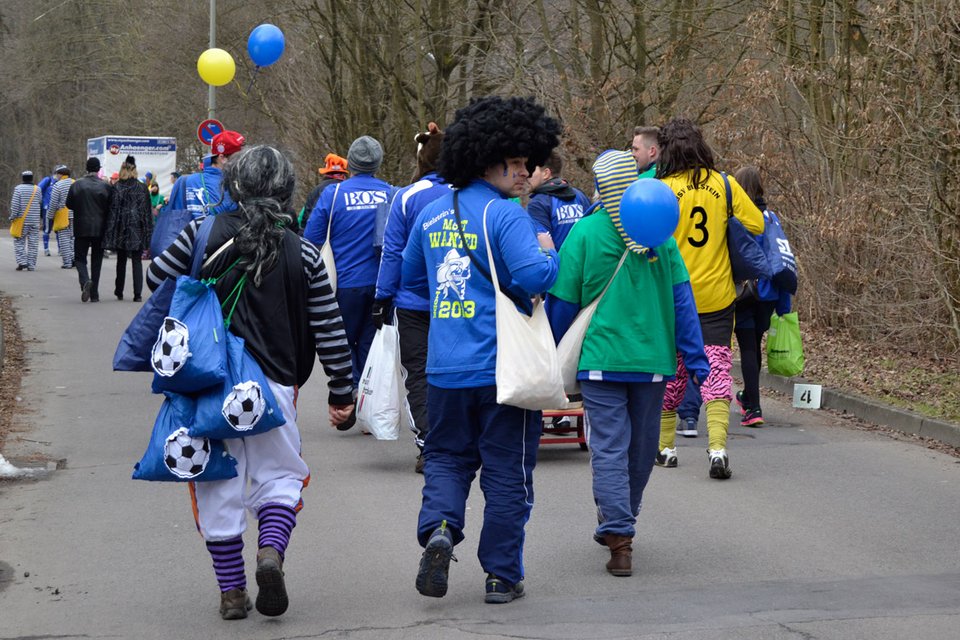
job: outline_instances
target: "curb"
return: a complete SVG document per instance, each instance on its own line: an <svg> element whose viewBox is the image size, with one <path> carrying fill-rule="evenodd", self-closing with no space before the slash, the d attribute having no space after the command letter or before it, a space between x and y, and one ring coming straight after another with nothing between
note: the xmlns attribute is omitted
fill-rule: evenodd
<svg viewBox="0 0 960 640"><path fill-rule="evenodd" d="M924 416L920 414L890 406L857 394L837 391L823 386L821 398L821 407L849 413L869 422L912 434L937 440L955 447L960 447L960 424L953 423ZM760 371L760 385L783 393L792 398L794 384L818 384L800 377L788 378L771 374L765 370Z"/></svg>

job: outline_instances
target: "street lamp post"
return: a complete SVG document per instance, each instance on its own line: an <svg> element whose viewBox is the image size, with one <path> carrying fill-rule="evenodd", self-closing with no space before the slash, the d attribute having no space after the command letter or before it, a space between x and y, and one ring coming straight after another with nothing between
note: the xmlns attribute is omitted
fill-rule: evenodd
<svg viewBox="0 0 960 640"><path fill-rule="evenodd" d="M209 48L216 48L216 0L210 0L210 17L209 40ZM216 101L216 88L211 84L208 88L208 119L215 119Z"/></svg>

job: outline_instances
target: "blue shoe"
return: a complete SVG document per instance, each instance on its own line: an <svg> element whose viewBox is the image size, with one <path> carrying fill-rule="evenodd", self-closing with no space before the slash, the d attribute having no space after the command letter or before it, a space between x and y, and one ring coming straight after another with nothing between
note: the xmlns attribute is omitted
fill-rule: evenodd
<svg viewBox="0 0 960 640"><path fill-rule="evenodd" d="M446 594L448 586L448 575L450 560L457 561L453 554L453 543L452 536L445 521L432 533L422 555L416 580L416 590L424 596L441 598Z"/></svg>
<svg viewBox="0 0 960 640"><path fill-rule="evenodd" d="M516 599L523 597L524 593L523 583L519 582L514 585L509 585L493 574L488 574L486 580L486 587L485 602L489 604L499 604L508 603Z"/></svg>
<svg viewBox="0 0 960 640"><path fill-rule="evenodd" d="M698 437L698 422L696 418L688 417L683 419L677 429L677 434L686 437Z"/></svg>

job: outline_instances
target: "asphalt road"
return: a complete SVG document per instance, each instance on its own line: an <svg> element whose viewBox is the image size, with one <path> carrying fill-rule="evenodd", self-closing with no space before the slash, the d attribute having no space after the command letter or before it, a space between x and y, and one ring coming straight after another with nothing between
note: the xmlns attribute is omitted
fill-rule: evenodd
<svg viewBox="0 0 960 640"><path fill-rule="evenodd" d="M415 450L411 441L378 442L355 431L340 434L325 424L325 389L319 369L300 395L303 454L313 473L285 564L291 608L282 618L223 622L217 613L218 592L207 553L193 525L186 486L132 481L129 477L147 442L160 400L149 393L149 376L110 371L116 341L139 305L128 300L119 303L111 294L115 261L105 260L100 304L80 304L76 272L59 270L57 257L41 257L38 272L15 272L10 239L0 237L0 290L13 297L29 352L22 393L21 431L10 436L2 454L16 462L37 454L66 465L37 481L0 482L0 638L493 638L848 639L960 638L960 460L911 444L852 428L826 412L800 411L772 399L764 404L769 426L752 430L733 426L729 449L734 477L725 483L707 478L706 438L680 439L680 468L654 470L638 525L632 578L614 578L605 572L606 551L591 540L594 521L588 455L573 445L542 446L535 475L536 503L526 534L527 597L505 606L483 604L483 575L475 556L483 497L475 486L464 543L458 548L448 596L440 600L419 597L413 586L420 551L414 535L422 478L413 472ZM252 581L255 522L247 532L248 578Z"/></svg>

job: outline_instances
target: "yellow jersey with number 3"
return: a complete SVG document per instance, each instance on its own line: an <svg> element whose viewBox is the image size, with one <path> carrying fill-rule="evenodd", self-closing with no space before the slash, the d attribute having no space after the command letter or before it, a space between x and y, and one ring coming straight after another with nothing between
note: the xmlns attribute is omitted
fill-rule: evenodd
<svg viewBox="0 0 960 640"><path fill-rule="evenodd" d="M679 201L680 217L674 236L689 273L698 313L708 313L724 309L733 303L736 296L726 239L727 203L723 178L719 172L713 171L694 188L692 171L674 174L662 179L675 193ZM761 234L764 229L763 215L732 176L728 176L732 197L733 213L752 234Z"/></svg>

